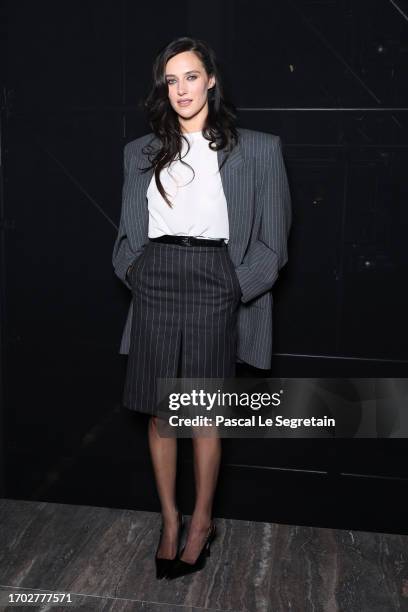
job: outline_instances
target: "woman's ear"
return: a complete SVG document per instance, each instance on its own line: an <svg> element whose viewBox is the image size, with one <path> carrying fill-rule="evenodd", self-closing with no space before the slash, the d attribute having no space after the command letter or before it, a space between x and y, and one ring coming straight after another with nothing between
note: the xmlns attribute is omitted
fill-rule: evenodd
<svg viewBox="0 0 408 612"><path fill-rule="evenodd" d="M215 80L215 76L211 76L209 80L208 90L209 89L210 89L215 86L216 82Z"/></svg>

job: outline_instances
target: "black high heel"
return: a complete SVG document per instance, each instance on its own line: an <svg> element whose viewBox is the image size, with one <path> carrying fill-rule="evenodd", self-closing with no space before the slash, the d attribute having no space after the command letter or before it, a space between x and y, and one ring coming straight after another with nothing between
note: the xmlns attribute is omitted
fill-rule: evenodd
<svg viewBox="0 0 408 612"><path fill-rule="evenodd" d="M206 560L210 555L210 548L211 542L216 538L216 528L214 522L212 522L209 530L209 534L197 559L194 564L183 561L180 557L182 556L185 546L182 550L173 563L169 567L166 577L171 580L184 575L199 571L205 567Z"/></svg>
<svg viewBox="0 0 408 612"><path fill-rule="evenodd" d="M160 547L163 531L163 525L161 526L160 531L160 535L159 542L157 547L155 556L156 574L156 579L161 579L165 577L170 567L177 558L178 553L181 540L181 536L183 528L184 522L184 518L181 512L178 510L178 536L177 549L176 556L172 559L161 558L157 557L157 553Z"/></svg>

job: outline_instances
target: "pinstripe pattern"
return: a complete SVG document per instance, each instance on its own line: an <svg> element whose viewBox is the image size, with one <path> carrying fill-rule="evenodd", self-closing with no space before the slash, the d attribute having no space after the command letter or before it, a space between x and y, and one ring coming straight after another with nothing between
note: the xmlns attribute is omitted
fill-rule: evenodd
<svg viewBox="0 0 408 612"><path fill-rule="evenodd" d="M233 264L243 294L238 309L238 338L236 359L266 370L271 367L272 345L272 289L280 270L287 262L287 241L291 224L291 198L284 164L280 137L268 133L239 128L240 141L230 154L220 172L228 209L230 236L228 244L228 253ZM153 171L141 174L137 168L149 165L140 150L149 142L156 142L151 133L128 143L124 149L124 177L121 214L118 233L114 246L112 260L116 275L130 288L125 276L128 266L142 254L148 238L148 213L146 193ZM123 332L119 352L126 355L129 351L130 335L133 314L133 304L132 300ZM217 151L219 167L226 156L226 151Z"/></svg>
<svg viewBox="0 0 408 612"><path fill-rule="evenodd" d="M130 274L132 288L134 314L132 323L129 354L123 398L123 404L130 409L156 415L156 378L175 378L179 375L184 378L218 378L234 376L237 335L236 321L241 289L226 247L204 246L187 247L179 245L149 242L143 254L136 262ZM180 371L178 370L179 354L181 363Z"/></svg>

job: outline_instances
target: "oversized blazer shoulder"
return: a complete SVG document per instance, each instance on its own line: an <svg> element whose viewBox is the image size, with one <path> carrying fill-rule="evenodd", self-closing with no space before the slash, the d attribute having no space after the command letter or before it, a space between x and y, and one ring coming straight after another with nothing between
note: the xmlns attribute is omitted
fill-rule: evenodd
<svg viewBox="0 0 408 612"><path fill-rule="evenodd" d="M228 251L235 268L242 292L241 301L238 308L238 339L236 360L264 369L271 368L272 346L272 289L280 270L288 262L287 243L292 219L291 198L282 152L281 140L279 136L260 131L238 128L239 142L228 155L225 150L219 150L217 154L219 168L226 157L226 161L219 170L227 203L229 222L229 233ZM124 177L119 227L113 250L112 261L115 273L127 287L131 289L126 277L127 269L141 254L148 239L148 222L147 189L153 174L152 170L143 174L140 169L150 165L142 150L148 143L155 144L155 136L151 133L127 143L124 148ZM131 301L118 353L128 354L134 301Z"/></svg>

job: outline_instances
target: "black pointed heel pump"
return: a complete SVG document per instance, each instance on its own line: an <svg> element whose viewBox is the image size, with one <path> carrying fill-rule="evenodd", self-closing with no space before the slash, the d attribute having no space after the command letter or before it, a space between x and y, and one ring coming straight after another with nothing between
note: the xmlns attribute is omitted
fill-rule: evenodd
<svg viewBox="0 0 408 612"><path fill-rule="evenodd" d="M207 557L210 557L210 547L212 542L216 536L216 528L213 521L209 530L209 534L199 555L196 561L192 564L184 561L180 558L183 554L184 548L183 549L169 568L166 577L171 580L181 576L193 573L199 571L205 567Z"/></svg>
<svg viewBox="0 0 408 612"><path fill-rule="evenodd" d="M160 547L163 531L163 525L161 526L160 531L160 536L158 545L156 551L155 556L156 574L156 578L159 579L166 577L167 573L177 557L180 545L182 532L184 523L184 518L181 512L179 510L178 515L178 536L177 549L176 556L172 559L160 558L156 555Z"/></svg>

